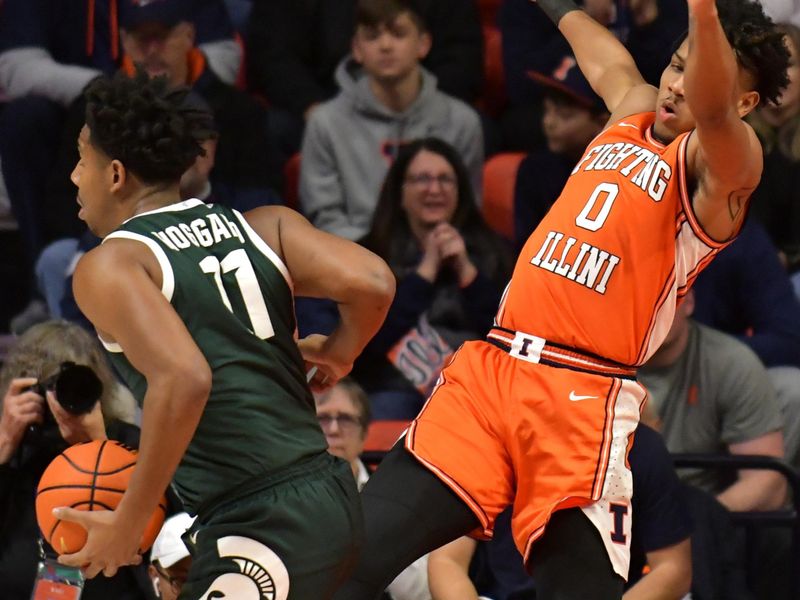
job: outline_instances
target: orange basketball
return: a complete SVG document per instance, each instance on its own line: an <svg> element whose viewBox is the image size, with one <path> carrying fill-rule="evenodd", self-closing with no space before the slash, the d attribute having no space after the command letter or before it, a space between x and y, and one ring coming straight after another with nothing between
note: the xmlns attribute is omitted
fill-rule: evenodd
<svg viewBox="0 0 800 600"><path fill-rule="evenodd" d="M59 507L69 507L79 510L114 510L123 496L136 463L136 451L118 442L109 440L96 440L71 446L55 458L44 472L39 482L36 499L36 512L38 524L43 536L58 554L69 554L78 551L86 543L87 531L77 523L62 521L53 516L52 509ZM148 522L140 546L142 553L151 547L164 521L166 512L166 498L162 497L158 507Z"/></svg>

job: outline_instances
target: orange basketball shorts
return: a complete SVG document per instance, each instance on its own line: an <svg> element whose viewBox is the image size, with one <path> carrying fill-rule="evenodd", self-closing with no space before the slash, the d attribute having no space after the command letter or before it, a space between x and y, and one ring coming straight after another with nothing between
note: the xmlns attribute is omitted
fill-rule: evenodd
<svg viewBox="0 0 800 600"><path fill-rule="evenodd" d="M562 368L523 360L485 341L466 342L443 371L437 385L417 419L411 424L406 437L406 448L445 483L474 511L482 526L472 534L480 538L491 537L496 516L506 507L513 504L512 528L515 541L527 564L533 544L543 533L553 511L580 506L600 532L615 571L627 580L630 550L632 476L626 459L646 394L643 387L634 380Z"/></svg>

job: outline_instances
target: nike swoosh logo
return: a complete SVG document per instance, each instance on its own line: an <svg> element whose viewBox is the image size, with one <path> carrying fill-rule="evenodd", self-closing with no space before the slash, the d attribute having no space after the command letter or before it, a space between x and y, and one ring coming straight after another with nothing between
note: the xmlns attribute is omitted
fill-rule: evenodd
<svg viewBox="0 0 800 600"><path fill-rule="evenodd" d="M623 127L629 127L639 130L639 127L633 124L628 123L624 122L620 122L619 124L618 122L618 126Z"/></svg>
<svg viewBox="0 0 800 600"><path fill-rule="evenodd" d="M587 395L576 395L574 391L571 391L569 395L569 400L572 401L580 401L590 399L595 399L599 398L599 396Z"/></svg>
<svg viewBox="0 0 800 600"><path fill-rule="evenodd" d="M196 545L197 543L197 536L199 532L200 531L195 531L189 535L189 538L192 544Z"/></svg>

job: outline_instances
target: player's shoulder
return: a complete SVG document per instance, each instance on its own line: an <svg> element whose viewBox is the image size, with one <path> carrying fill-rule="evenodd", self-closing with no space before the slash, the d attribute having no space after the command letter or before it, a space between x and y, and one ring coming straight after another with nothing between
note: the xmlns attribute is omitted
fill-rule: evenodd
<svg viewBox="0 0 800 600"><path fill-rule="evenodd" d="M289 235L299 227L307 226L311 227L307 220L298 212L288 207L277 205L266 205L247 211L244 215L246 222L265 243L282 257L282 239Z"/></svg>
<svg viewBox="0 0 800 600"><path fill-rule="evenodd" d="M101 280L109 282L116 276L123 276L131 269L144 267L148 271L152 269L155 263L155 258L150 250L138 239L127 237L112 237L106 239L99 245L86 252L78 261L73 275L75 281L88 280Z"/></svg>
<svg viewBox="0 0 800 600"><path fill-rule="evenodd" d="M643 83L630 88L620 103L614 108L607 124L606 128L627 117L634 115L654 112L658 94L658 89L651 85Z"/></svg>
<svg viewBox="0 0 800 600"><path fill-rule="evenodd" d="M305 221L304 217L294 210L288 207L280 205L265 205L257 207L246 212L243 215L248 224L258 232L263 228L277 228L284 224L294 222L298 220Z"/></svg>

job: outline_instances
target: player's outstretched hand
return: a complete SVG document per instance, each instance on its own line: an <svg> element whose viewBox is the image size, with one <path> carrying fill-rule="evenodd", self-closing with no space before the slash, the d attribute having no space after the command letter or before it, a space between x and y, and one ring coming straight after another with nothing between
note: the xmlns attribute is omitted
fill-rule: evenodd
<svg viewBox="0 0 800 600"><path fill-rule="evenodd" d="M91 579L101 572L108 577L114 576L120 567L140 564L143 557L137 552L142 533L134 531L130 525L119 519L116 511L80 511L70 508L62 507L54 509L53 514L59 519L76 523L83 527L88 533L86 544L78 552L59 556L59 563L74 567L81 567L85 577Z"/></svg>
<svg viewBox="0 0 800 600"><path fill-rule="evenodd" d="M311 376L309 383L310 388L315 392L322 392L332 387L340 379L348 374L352 368L352 360L345 359L337 355L331 336L313 334L297 341L298 347L306 363L306 370Z"/></svg>

